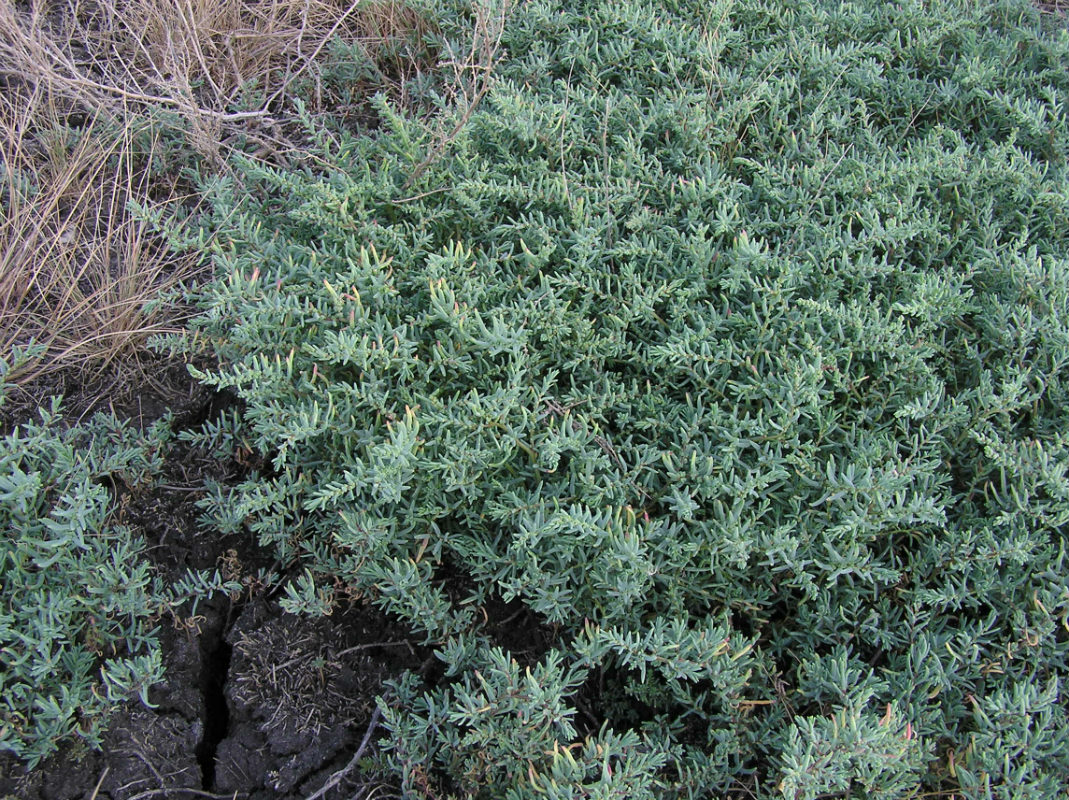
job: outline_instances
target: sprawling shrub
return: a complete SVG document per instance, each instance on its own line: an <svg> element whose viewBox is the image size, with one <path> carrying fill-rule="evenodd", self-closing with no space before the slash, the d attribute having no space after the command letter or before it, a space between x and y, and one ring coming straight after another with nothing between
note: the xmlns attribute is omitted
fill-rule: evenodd
<svg viewBox="0 0 1069 800"><path fill-rule="evenodd" d="M213 185L216 281L200 294L203 313L185 348L207 348L220 365L198 375L244 400L239 424L214 433L259 454L264 467L233 491L217 491L208 514L223 531L245 526L303 571L288 589L288 608L323 614L344 594L386 608L435 650L443 668L406 677L386 700L387 758L409 792L434 797L704 797L736 789L792 798L916 796L1064 798L1069 762L1066 524L1069 520L1069 175L1069 38L1047 35L1025 2L674 2L533 0L515 11L501 39L506 57L487 93L457 92L436 121L412 120L380 101L381 131L373 138L320 137L312 168L284 172L240 162L240 177ZM501 608L541 622L525 646L505 643Z"/></svg>
<svg viewBox="0 0 1069 800"><path fill-rule="evenodd" d="M98 414L80 425L64 420L58 398L40 412L40 420L20 425L0 440L0 668L0 750L13 753L31 767L67 741L98 748L112 712L131 697L149 703L148 691L163 675L156 624L161 614L186 600L219 588L235 588L215 576L192 574L167 587L157 578L144 554L145 543L116 521L116 492L144 489L161 465L161 449L167 437L166 419L142 435L111 415ZM0 380L27 355L23 350L10 360L0 360ZM0 402L7 387L0 384Z"/></svg>

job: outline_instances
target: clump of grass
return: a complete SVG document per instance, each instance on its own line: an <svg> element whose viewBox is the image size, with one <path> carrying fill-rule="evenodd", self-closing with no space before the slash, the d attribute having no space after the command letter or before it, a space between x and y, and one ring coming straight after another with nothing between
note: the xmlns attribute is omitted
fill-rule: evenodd
<svg viewBox="0 0 1069 800"><path fill-rule="evenodd" d="M132 203L163 205L183 202L184 196L177 176L160 168L166 145L158 128L131 120L117 122L103 113L88 116L38 89L0 97L0 323L0 346L4 350L34 340L46 347L44 358L25 367L12 378L23 382L62 368L99 374L120 359L132 362L146 336L173 329L180 321L175 307L161 306L153 310L149 301L195 272L197 260L169 253L149 223L132 213Z"/></svg>

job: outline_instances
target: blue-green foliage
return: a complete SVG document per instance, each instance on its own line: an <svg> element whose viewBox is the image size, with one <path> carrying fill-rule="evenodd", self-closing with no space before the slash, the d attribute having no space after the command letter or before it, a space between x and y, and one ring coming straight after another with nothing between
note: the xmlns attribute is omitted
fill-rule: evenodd
<svg viewBox="0 0 1069 800"><path fill-rule="evenodd" d="M442 109L443 121L417 122L380 101L381 131L373 138L320 137L313 168L283 172L242 161L239 178L213 186L216 282L203 291L194 347L207 346L221 366L198 374L207 384L234 389L246 404L240 436L270 459L270 470L215 498L208 509L226 527L244 525L308 571L287 597L291 608L324 611L339 585L387 608L437 649L448 676L436 689L403 680L389 709L387 757L408 791L433 796L702 797L743 787L763 797L891 797L943 791L966 797L1064 797L1069 761L1066 525L1069 520L1069 175L1069 38L1046 34L1027 2L534 2L512 14L494 87L444 147L465 109ZM557 635L538 662L521 665L499 648L481 610L492 597L523 601Z"/></svg>
<svg viewBox="0 0 1069 800"><path fill-rule="evenodd" d="M120 703L135 697L147 704L149 688L163 678L156 623L163 612L185 601L232 585L215 576L190 574L169 587L163 585L144 555L144 542L116 521L115 491L144 490L161 466L161 451L168 437L167 418L142 435L111 415L98 414L84 423L72 424L63 418L58 398L40 412L40 421L22 424L0 440L0 682L0 751L10 751L31 767L69 741L99 748L110 715ZM10 367L18 367L28 351L17 351L10 361L0 360L0 404L7 387L1 384Z"/></svg>

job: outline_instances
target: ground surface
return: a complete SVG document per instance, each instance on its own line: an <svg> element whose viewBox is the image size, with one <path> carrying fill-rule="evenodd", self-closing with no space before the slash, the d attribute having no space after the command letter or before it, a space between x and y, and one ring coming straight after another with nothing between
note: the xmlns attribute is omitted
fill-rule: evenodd
<svg viewBox="0 0 1069 800"><path fill-rule="evenodd" d="M384 680L421 664L425 657L380 612L358 603L328 618L308 621L283 612L269 587L257 577L277 567L248 534L222 537L199 530L197 502L204 477L226 482L238 479L244 467L236 462L218 462L179 444L172 449L158 488L125 502L122 519L149 542L149 554L163 576L179 574L187 568L220 569L248 586L236 603L222 596L199 606L192 618L163 621L159 632L167 679L150 694L154 709L132 704L115 714L100 753L66 748L29 774L14 760L0 757L0 798L27 800L138 800L203 797L296 799L312 796L334 773L347 765L365 734ZM196 386L172 365L161 370L163 389L128 394L114 409L136 423L148 424L168 407L175 413L175 430L194 428L225 406L226 401ZM67 384L69 418L100 408L99 393ZM372 787L368 777L354 770L323 798L353 797ZM33 406L33 395L49 387L36 387L5 411L8 425Z"/></svg>
<svg viewBox="0 0 1069 800"><path fill-rule="evenodd" d="M216 462L178 446L171 452L160 488L129 501L123 516L150 544L150 555L164 576L189 568L222 568L249 585L237 603L221 597L201 606L192 619L165 621L160 636L168 679L152 691L153 708L130 705L115 715L100 753L66 749L29 774L16 762L0 757L0 800L148 800L152 798L309 798L348 763L368 728L376 699L388 678L425 664L426 654L405 639L403 632L375 609L357 604L327 619L299 619L282 611L270 585L259 585L252 577L273 567L273 559L247 535L220 537L197 529L197 502L205 476L225 482L239 479L245 466L236 462ZM60 376L16 394L0 420L0 430L29 414L50 394L64 393L70 418L109 407L139 424L147 424L172 408L177 430L192 429L215 414L228 402L191 383L181 365L165 363L155 372L159 384L148 389L119 380L103 387ZM500 610L502 643L517 651L530 644L531 621L504 607ZM365 797L373 779L354 770L323 798ZM1063 0L1039 3L1056 12L1066 7Z"/></svg>

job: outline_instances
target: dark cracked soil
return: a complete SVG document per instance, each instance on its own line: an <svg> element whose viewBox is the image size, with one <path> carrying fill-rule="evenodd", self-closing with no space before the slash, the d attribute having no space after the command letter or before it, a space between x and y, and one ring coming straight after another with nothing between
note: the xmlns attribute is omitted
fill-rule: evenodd
<svg viewBox="0 0 1069 800"><path fill-rule="evenodd" d="M166 677L149 695L154 708L132 703L116 711L100 752L67 747L29 773L12 758L0 755L0 800L181 800L208 797L256 800L302 800L313 795L350 763L372 720L376 697L382 693L384 680L421 664L425 657L405 639L403 631L375 609L358 604L317 621L285 613L272 598L271 560L248 535L217 536L197 528L199 487L206 476L225 482L240 478L240 465L206 461L202 455L177 447L171 453L158 489L124 504L124 523L134 526L149 544L149 554L164 577L190 568L220 569L249 588L236 602L220 595L198 606L194 617L161 624L160 634ZM176 428L193 428L219 411L221 399L189 386L174 419ZM329 800L359 796L379 784L378 778L352 770L319 797ZM146 404L140 398L136 409L142 415Z"/></svg>

